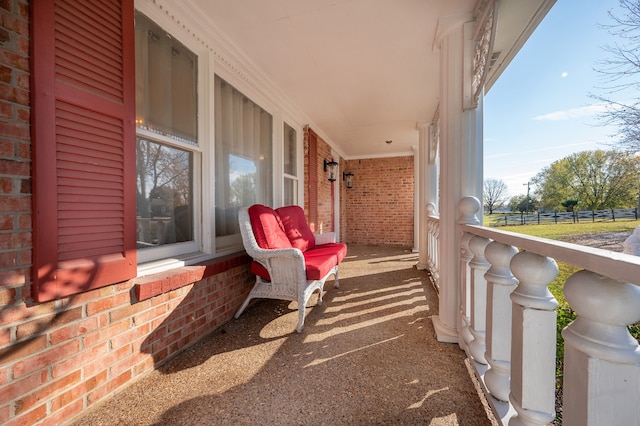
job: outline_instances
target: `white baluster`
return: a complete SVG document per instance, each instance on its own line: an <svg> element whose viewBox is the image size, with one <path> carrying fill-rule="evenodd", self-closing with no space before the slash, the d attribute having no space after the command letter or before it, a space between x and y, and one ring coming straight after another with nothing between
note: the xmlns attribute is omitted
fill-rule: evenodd
<svg viewBox="0 0 640 426"><path fill-rule="evenodd" d="M459 345L468 352L470 349L470 344L474 338L470 330L471 322L471 278L472 274L470 266L470 262L474 255L469 246L470 241L473 237L473 234L463 233L461 240L461 257L460 294L460 304ZM477 198L473 197L463 197L460 201L458 206L460 213L459 224L466 224L479 225L480 222L477 216L481 208L481 204Z"/></svg>
<svg viewBox="0 0 640 426"><path fill-rule="evenodd" d="M474 234L464 233L461 239L461 283L460 306L460 323L459 344L463 350L468 350L470 342L474 339L469 329L470 325L470 291L471 273L469 263L474 256L469 247L469 243Z"/></svg>
<svg viewBox="0 0 640 426"><path fill-rule="evenodd" d="M563 421L565 425L589 426L594 425L640 425L640 351L638 343L628 331L627 326L640 321L640 287L632 284L621 282L587 271L579 271L568 279L564 287L565 298L578 315L576 319L561 332L565 340L563 403Z"/></svg>
<svg viewBox="0 0 640 426"><path fill-rule="evenodd" d="M623 249L624 253L633 255L640 256L640 226L637 226L634 230L632 234L623 242Z"/></svg>
<svg viewBox="0 0 640 426"><path fill-rule="evenodd" d="M436 276L436 281L439 287L440 279L440 261L439 238L440 229L439 226L439 221L434 222L434 260L435 268L434 268Z"/></svg>
<svg viewBox="0 0 640 426"><path fill-rule="evenodd" d="M485 275L487 283L487 306L486 343L487 349L485 355L489 367L484 377L486 385L492 396L502 401L508 401L510 386L511 340L511 326L512 304L510 296L516 287L517 281L510 271L510 263L513 257L518 251L515 247L494 241L489 244L485 251L485 255L491 266Z"/></svg>
<svg viewBox="0 0 640 426"><path fill-rule="evenodd" d="M438 286L439 280L439 274L438 270L439 266L438 261L438 238L437 233L438 221L433 219L436 214L435 204L429 202L426 206L427 217L428 219L427 224L428 265L430 272L436 283Z"/></svg>
<svg viewBox="0 0 640 426"><path fill-rule="evenodd" d="M486 295L487 285L484 276L490 266L485 257L485 248L491 241L490 239L478 236L474 236L469 242L469 246L474 256L469 263L471 271L470 296L471 300L470 304L471 308L470 316L471 322L469 330L473 336L473 340L469 343L469 348L472 358L477 362L481 364L487 364L484 354L486 349L485 342L486 318Z"/></svg>
<svg viewBox="0 0 640 426"><path fill-rule="evenodd" d="M508 398L517 413L509 422L509 426L522 425L546 425L555 419L556 314L557 302L547 287L556 277L558 272L557 264L553 259L528 252L520 252L514 256L511 262L511 271L520 283L511 294L512 308L511 392Z"/></svg>

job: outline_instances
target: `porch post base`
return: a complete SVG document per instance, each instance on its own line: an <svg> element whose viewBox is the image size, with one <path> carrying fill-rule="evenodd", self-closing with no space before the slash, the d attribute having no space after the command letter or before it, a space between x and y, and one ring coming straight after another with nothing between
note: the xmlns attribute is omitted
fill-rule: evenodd
<svg viewBox="0 0 640 426"><path fill-rule="evenodd" d="M427 270L429 269L427 265L422 262L418 262L415 266L416 269L419 270Z"/></svg>
<svg viewBox="0 0 640 426"><path fill-rule="evenodd" d="M458 334L456 329L449 326L443 323L440 319L438 315L432 316L432 320L436 333L436 337L439 342L448 343L458 343L459 339Z"/></svg>

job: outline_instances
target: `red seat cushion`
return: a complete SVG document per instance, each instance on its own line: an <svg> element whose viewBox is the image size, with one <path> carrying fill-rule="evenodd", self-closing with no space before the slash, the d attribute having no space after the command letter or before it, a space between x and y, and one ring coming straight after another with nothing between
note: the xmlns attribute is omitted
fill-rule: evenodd
<svg viewBox="0 0 640 426"><path fill-rule="evenodd" d="M292 246L285 232L279 216L277 212L268 206L257 204L250 207L248 210L252 228L257 242L260 247L265 249L288 248Z"/></svg>
<svg viewBox="0 0 640 426"><path fill-rule="evenodd" d="M314 247L315 245L315 238L308 224L303 209L299 206L293 205L276 209L276 211L280 217L287 237L292 247L298 248L303 252Z"/></svg>
<svg viewBox="0 0 640 426"><path fill-rule="evenodd" d="M346 256L347 252L347 248L346 244L337 242L339 243L329 243L321 245L316 246L315 249L324 249L331 252L336 255L337 260L337 264L339 264L343 261Z"/></svg>
<svg viewBox="0 0 640 426"><path fill-rule="evenodd" d="M266 268L261 264L255 261L251 262L251 266L250 270L252 274L257 275L268 281L272 280L271 279L269 274Z"/></svg>
<svg viewBox="0 0 640 426"><path fill-rule="evenodd" d="M320 279L326 275L331 269L342 261L346 255L346 245L342 243L330 243L316 246L312 249L308 250L303 253L305 260L307 279L311 279L315 280Z"/></svg>
<svg viewBox="0 0 640 426"><path fill-rule="evenodd" d="M316 280L325 276L332 268L343 260L347 252L347 246L343 243L331 243L317 246L303 253L305 258L306 270L306 276L307 280ZM254 261L251 265L251 272L269 281L271 279L266 268L259 263Z"/></svg>

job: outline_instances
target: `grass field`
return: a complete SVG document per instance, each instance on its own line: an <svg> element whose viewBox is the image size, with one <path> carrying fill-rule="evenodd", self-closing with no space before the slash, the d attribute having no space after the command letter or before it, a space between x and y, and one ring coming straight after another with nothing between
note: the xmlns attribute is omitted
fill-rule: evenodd
<svg viewBox="0 0 640 426"><path fill-rule="evenodd" d="M636 227L640 225L640 221L634 220L621 220L614 222L602 222L569 224L571 223L534 225L504 226L499 227L498 229L533 236L557 240L565 240L569 237L577 235L627 231L630 235ZM562 306L564 299L562 292L562 285L570 275L577 271L578 268L565 264L559 263L559 272L558 277L550 287L550 290ZM485 219L485 223L491 222L491 218Z"/></svg>
<svg viewBox="0 0 640 426"><path fill-rule="evenodd" d="M503 230L552 239L561 240L565 237L580 234L587 234L605 232L628 231L630 233L640 224L640 220L619 220L607 222L593 222L567 223L532 225L517 225L501 226L497 228ZM485 215L483 221L485 226L492 226L497 215L491 216Z"/></svg>

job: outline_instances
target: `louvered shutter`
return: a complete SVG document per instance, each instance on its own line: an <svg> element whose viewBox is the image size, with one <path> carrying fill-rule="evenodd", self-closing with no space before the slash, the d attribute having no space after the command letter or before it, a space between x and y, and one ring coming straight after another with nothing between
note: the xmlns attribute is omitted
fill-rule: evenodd
<svg viewBox="0 0 640 426"><path fill-rule="evenodd" d="M32 5L32 93L32 117L34 196L34 298L38 301L46 301L126 280L136 276L135 147L134 22L133 0L40 0Z"/></svg>

